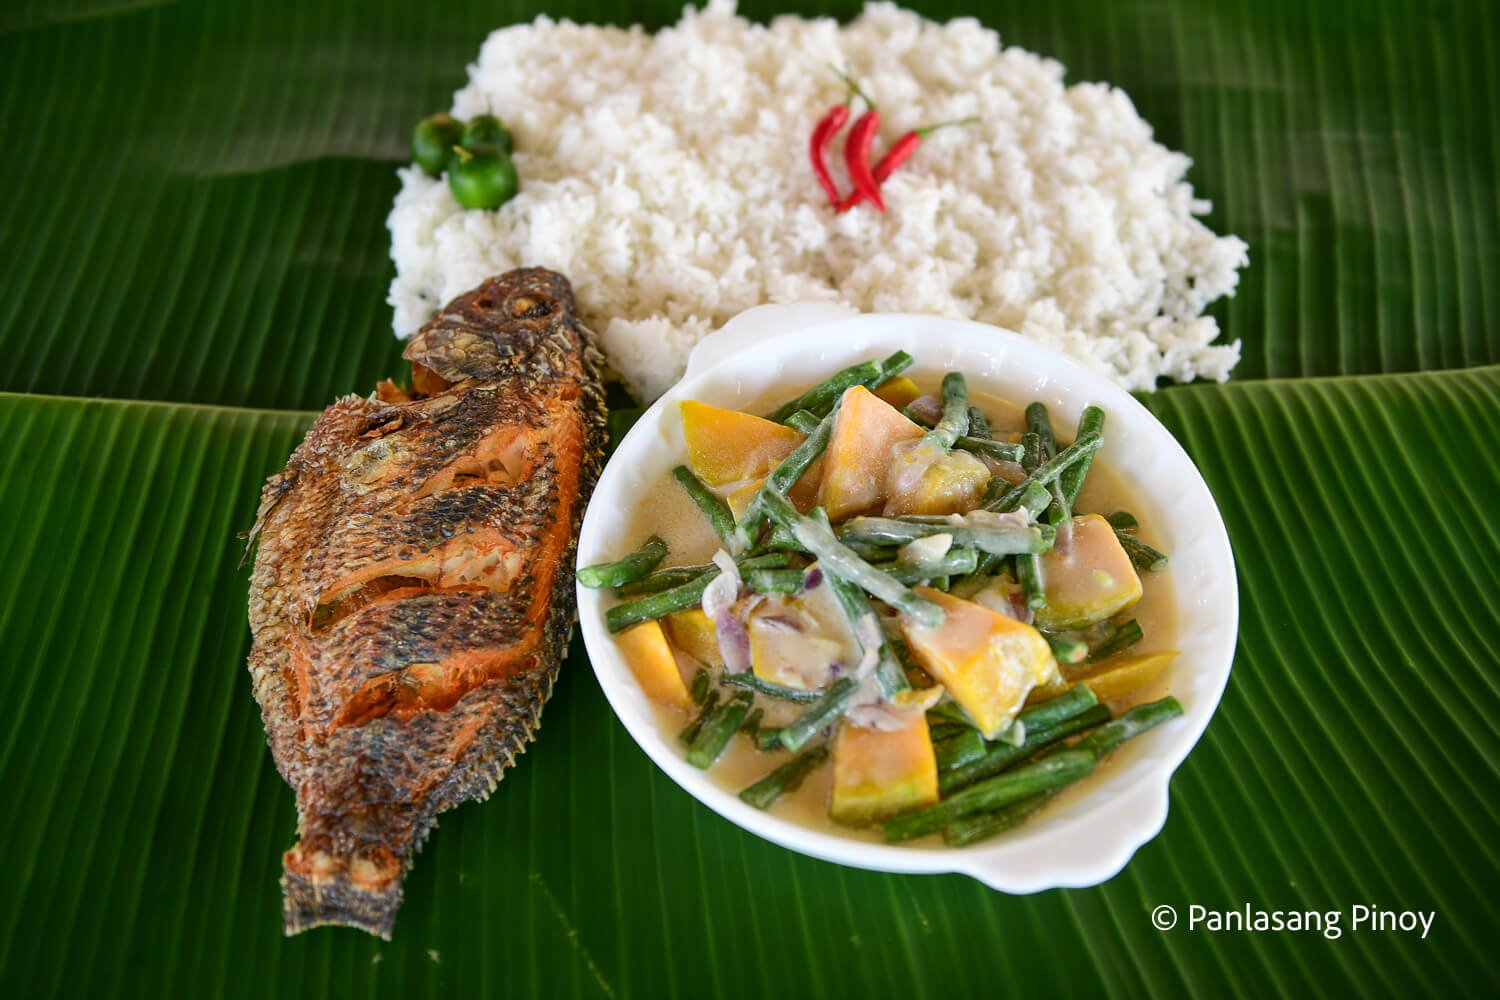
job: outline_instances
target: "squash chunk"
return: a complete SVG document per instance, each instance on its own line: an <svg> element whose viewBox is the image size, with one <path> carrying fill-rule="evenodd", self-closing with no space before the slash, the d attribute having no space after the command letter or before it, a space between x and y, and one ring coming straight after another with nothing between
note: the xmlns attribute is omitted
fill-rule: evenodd
<svg viewBox="0 0 1500 1000"><path fill-rule="evenodd" d="M929 462L904 490L892 490L884 512L886 516L918 515L940 515L969 512L980 505L991 476L987 467L974 455L961 451L950 451ZM897 455L895 462L928 460L919 454L924 450L919 446ZM907 478L898 471L893 477L899 482Z"/></svg>
<svg viewBox="0 0 1500 1000"><path fill-rule="evenodd" d="M911 726L895 731L882 731L857 727L844 720L840 725L833 752L834 778L830 815L836 822L853 825L866 824L917 807L936 803L939 793L935 755L926 718L920 715Z"/></svg>
<svg viewBox="0 0 1500 1000"><path fill-rule="evenodd" d="M818 456L793 487L788 496L800 513L807 514L816 505L818 486L821 478L822 456ZM736 521L742 519L752 500L765 481L764 477L753 479L729 493L725 499Z"/></svg>
<svg viewBox="0 0 1500 1000"><path fill-rule="evenodd" d="M917 592L939 604L946 614L943 623L935 628L922 627L903 616L901 623L909 648L924 670L943 685L987 739L995 739L1013 721L1033 687L1058 679L1060 673L1048 643L1035 628L979 605L927 587L916 587Z"/></svg>
<svg viewBox="0 0 1500 1000"><path fill-rule="evenodd" d="M1072 541L1065 546L1062 542L1041 557L1042 576L1047 605L1035 612L1037 627L1053 630L1081 628L1109 618L1135 603L1142 595L1142 584L1127 554L1105 518L1095 513L1072 518Z"/></svg>
<svg viewBox="0 0 1500 1000"><path fill-rule="evenodd" d="M722 656L719 649L715 624L700 607L668 614L664 620L667 636L677 649L706 665L716 665L722 663Z"/></svg>
<svg viewBox="0 0 1500 1000"><path fill-rule="evenodd" d="M622 632L617 638L622 653L645 693L653 701L673 708L690 709L694 704L659 622L648 621Z"/></svg>
<svg viewBox="0 0 1500 1000"><path fill-rule="evenodd" d="M743 412L725 409L688 399L680 404L690 469L709 486L718 486L766 476L804 439L804 435L792 428Z"/></svg>
<svg viewBox="0 0 1500 1000"><path fill-rule="evenodd" d="M879 509L886 501L886 483L896 443L921 438L924 430L862 386L854 386L844 392L825 457L818 499L830 518L836 521L851 515Z"/></svg>
<svg viewBox="0 0 1500 1000"><path fill-rule="evenodd" d="M1134 654L1121 654L1110 657L1103 661L1096 670L1081 678L1079 682L1087 685L1099 700L1106 701L1122 697L1152 682L1163 673L1168 665L1179 654L1174 650Z"/></svg>
<svg viewBox="0 0 1500 1000"><path fill-rule="evenodd" d="M911 379L905 376L895 376L876 389L874 393L877 397L899 410L904 408L922 395L921 391Z"/></svg>

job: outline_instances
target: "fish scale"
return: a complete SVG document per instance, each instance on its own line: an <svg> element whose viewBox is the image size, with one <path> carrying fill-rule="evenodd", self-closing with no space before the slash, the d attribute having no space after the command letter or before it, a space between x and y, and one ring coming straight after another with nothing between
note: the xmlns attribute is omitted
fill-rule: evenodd
<svg viewBox="0 0 1500 1000"><path fill-rule="evenodd" d="M594 337L577 321L567 279L543 269L523 269L494 278L450 303L408 343L413 392L383 381L372 398L343 397L323 412L283 469L267 481L251 536L257 551L249 601L252 682L278 769L297 794L299 841L283 855L284 926L288 935L323 924L349 925L389 939L401 898L403 875L442 811L488 795L534 734L553 686L575 613L572 569L578 526L603 460L606 414Z"/></svg>

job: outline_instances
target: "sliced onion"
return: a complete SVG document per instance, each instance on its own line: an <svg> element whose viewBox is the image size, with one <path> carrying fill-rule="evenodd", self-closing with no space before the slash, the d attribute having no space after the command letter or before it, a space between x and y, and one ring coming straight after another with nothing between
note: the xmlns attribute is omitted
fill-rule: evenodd
<svg viewBox="0 0 1500 1000"><path fill-rule="evenodd" d="M713 618L719 649L727 671L736 674L743 673L752 667L750 638L745 624L732 609L726 608Z"/></svg>
<svg viewBox="0 0 1500 1000"><path fill-rule="evenodd" d="M941 420L944 410L943 403L933 395L922 395L908 405L907 409L913 414L933 424Z"/></svg>
<svg viewBox="0 0 1500 1000"><path fill-rule="evenodd" d="M702 607L706 615L711 619L717 620L720 613L729 607L737 600L742 582L738 568L732 557L724 550L720 549L713 554L712 562L721 569L721 574L709 583L703 592Z"/></svg>

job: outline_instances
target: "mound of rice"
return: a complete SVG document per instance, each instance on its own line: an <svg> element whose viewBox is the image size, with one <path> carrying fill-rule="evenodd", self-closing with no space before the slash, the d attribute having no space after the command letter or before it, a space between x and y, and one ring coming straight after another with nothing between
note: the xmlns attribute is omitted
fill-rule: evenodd
<svg viewBox="0 0 1500 1000"><path fill-rule="evenodd" d="M716 1L657 34L538 20L491 33L451 109L460 118L488 111L501 115L515 135L521 194L497 211L463 211L443 183L407 167L389 222L397 274L389 295L397 335L408 336L441 304L492 274L518 266L549 266L571 277L585 322L600 332L608 358L637 398L651 400L680 377L693 344L737 312L765 302L835 300L865 311L929 312L997 324L1061 349L1131 389L1153 388L1159 378L1224 380L1239 357L1239 344L1216 345L1217 324L1200 313L1211 301L1234 291L1248 248L1235 236L1218 237L1194 217L1209 210L1183 178L1191 160L1158 144L1124 92L1102 84L1063 85L1063 65L1011 47L971 18L938 24L888 3L871 4L852 24L780 16L767 27L737 17L733 3ZM981 123L936 132L886 184L886 214L864 206L836 217L809 169L806 141L815 122L844 92L828 63L843 65L881 105L884 122L876 155L909 128L973 115ZM831 157L843 188L840 138Z"/></svg>

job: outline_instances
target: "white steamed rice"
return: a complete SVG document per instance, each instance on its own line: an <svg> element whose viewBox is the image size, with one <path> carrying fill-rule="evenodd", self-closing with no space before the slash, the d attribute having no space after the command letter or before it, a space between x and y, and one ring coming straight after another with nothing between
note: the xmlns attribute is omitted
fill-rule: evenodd
<svg viewBox="0 0 1500 1000"><path fill-rule="evenodd" d="M518 266L547 266L571 277L584 320L600 333L610 362L640 399L655 398L680 377L693 344L741 310L770 301L835 300L865 311L929 312L997 324L1061 349L1131 389L1151 388L1159 377L1225 379L1239 358L1239 344L1214 344L1219 327L1202 309L1235 289L1248 249L1239 238L1217 236L1195 218L1209 210L1184 179L1191 160L1158 144L1124 92L1094 82L1065 87L1063 65L1011 47L972 18L937 24L888 3L872 4L849 25L786 16L762 26L737 17L732 1L718 0L656 34L539 19L490 34L452 106L455 116L495 112L514 130L521 193L498 211L463 211L442 182L407 167L389 222L397 274L389 295L397 335L410 336L441 304L493 274ZM827 63L844 64L881 105L884 123L876 154L908 128L974 115L981 124L937 131L887 184L887 213L863 207L835 217L808 166L807 140L814 123L844 90ZM844 188L839 139L830 159Z"/></svg>

